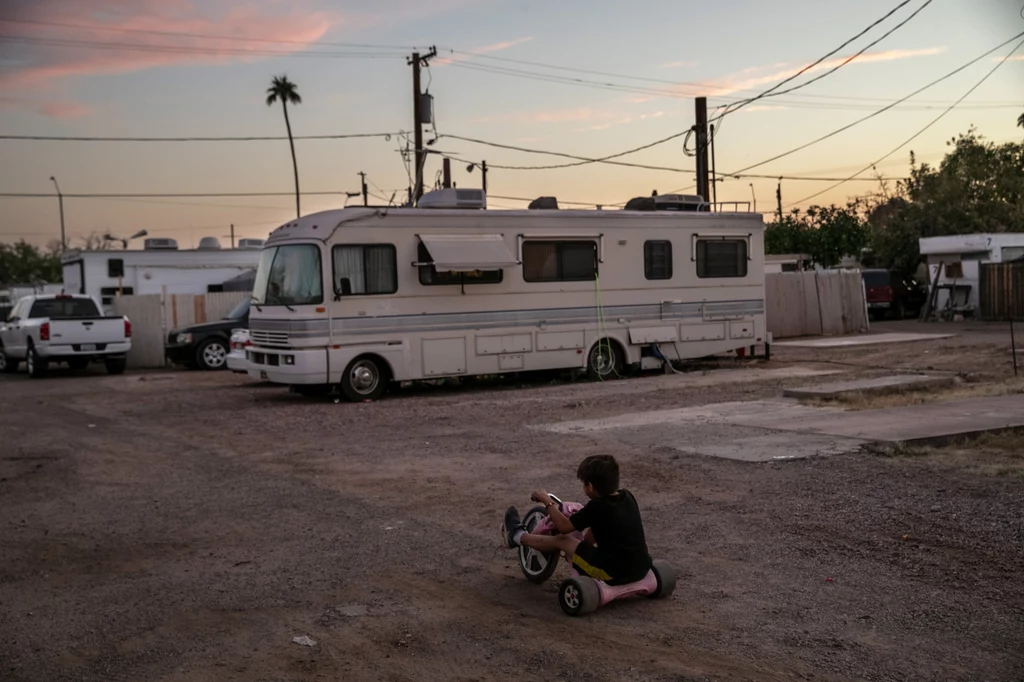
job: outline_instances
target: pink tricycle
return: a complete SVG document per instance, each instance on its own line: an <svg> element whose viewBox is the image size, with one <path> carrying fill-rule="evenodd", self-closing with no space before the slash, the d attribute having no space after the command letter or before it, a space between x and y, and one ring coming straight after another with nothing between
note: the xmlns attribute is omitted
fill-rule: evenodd
<svg viewBox="0 0 1024 682"><path fill-rule="evenodd" d="M662 560L655 560L651 569L641 581L622 585L612 585L580 573L570 562L570 576L562 581L559 590L559 602L565 613L571 616L585 615L613 601L631 597L666 598L672 594L676 581L676 572L670 564ZM550 578L557 567L557 552L544 553L521 545L518 551L520 566L526 578L536 584L541 584ZM530 509L521 520L528 533L552 535L558 534L543 506L537 506ZM567 518L581 509L584 505L574 502L564 502L554 495L548 494ZM587 541L584 533L576 531L572 535L581 541Z"/></svg>

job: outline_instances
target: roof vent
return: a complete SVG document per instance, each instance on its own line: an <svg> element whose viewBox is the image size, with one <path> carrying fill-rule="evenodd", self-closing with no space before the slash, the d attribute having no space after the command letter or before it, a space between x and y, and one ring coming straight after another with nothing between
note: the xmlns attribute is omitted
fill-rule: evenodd
<svg viewBox="0 0 1024 682"><path fill-rule="evenodd" d="M219 240L215 237L205 237L200 240L198 247L198 250L220 250L221 246Z"/></svg>
<svg viewBox="0 0 1024 682"><path fill-rule="evenodd" d="M446 188L424 194L417 203L418 208L443 209L486 209L486 194L480 189L464 189Z"/></svg>
<svg viewBox="0 0 1024 682"><path fill-rule="evenodd" d="M700 195L690 195L668 194L634 198L627 202L623 210L634 211L678 211L693 212L700 211L706 204Z"/></svg>
<svg viewBox="0 0 1024 682"><path fill-rule="evenodd" d="M149 238L144 241L144 250L178 250L178 245L175 239L167 238Z"/></svg>
<svg viewBox="0 0 1024 682"><path fill-rule="evenodd" d="M528 209L539 210L558 210L559 208L556 197L548 196L539 197L531 202L528 207Z"/></svg>
<svg viewBox="0 0 1024 682"><path fill-rule="evenodd" d="M250 238L241 238L237 243L237 249L261 249L266 241L262 239Z"/></svg>

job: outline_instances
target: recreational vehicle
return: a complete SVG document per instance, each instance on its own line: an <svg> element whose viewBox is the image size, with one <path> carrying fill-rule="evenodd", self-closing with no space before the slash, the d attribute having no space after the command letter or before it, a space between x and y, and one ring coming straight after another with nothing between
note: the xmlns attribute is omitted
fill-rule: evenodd
<svg viewBox="0 0 1024 682"><path fill-rule="evenodd" d="M346 208L306 216L277 228L266 242L256 276L250 319L249 373L255 379L294 386L300 393L335 386L349 401L377 398L389 382L564 368L584 368L593 378L615 378L631 366L657 368L667 360L702 357L747 348L767 341L764 311L763 223L760 214L649 210L587 211L557 209L488 211L481 191L457 189L423 197L418 208L388 209Z"/></svg>

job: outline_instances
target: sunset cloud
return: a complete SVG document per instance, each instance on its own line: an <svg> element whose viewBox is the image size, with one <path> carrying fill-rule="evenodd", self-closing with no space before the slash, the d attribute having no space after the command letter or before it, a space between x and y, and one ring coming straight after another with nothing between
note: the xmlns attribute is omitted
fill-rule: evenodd
<svg viewBox="0 0 1024 682"><path fill-rule="evenodd" d="M700 63L696 61L674 61L658 65L656 68L663 69L670 69L677 68L692 67L696 66Z"/></svg>
<svg viewBox="0 0 1024 682"><path fill-rule="evenodd" d="M439 58L434 60L433 64L437 66L443 66L468 59L474 55L483 55L506 50L519 45L533 41L533 37L522 37L517 39L495 43L470 50L463 54L455 54L449 57Z"/></svg>
<svg viewBox="0 0 1024 682"><path fill-rule="evenodd" d="M307 12L299 5L289 6L270 0L239 7L197 0L77 0L73 3L38 0L20 14L4 15L26 23L0 22L0 24L26 42L9 44L6 56L10 66L0 73L0 89L19 98L27 94L48 92L76 78L136 72L149 68L239 62L302 51L320 39L339 18L328 12ZM40 114L62 117L83 115L85 107L65 102L42 104ZM84 47L62 44L70 40L106 45ZM66 24L84 28L68 28L31 22ZM41 50L37 41L47 41Z"/></svg>

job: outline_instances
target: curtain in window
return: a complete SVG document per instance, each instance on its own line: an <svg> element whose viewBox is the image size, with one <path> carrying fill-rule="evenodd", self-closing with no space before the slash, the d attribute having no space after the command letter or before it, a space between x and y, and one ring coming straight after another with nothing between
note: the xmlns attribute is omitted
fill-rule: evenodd
<svg viewBox="0 0 1024 682"><path fill-rule="evenodd" d="M342 292L341 280L348 277L352 294L367 294L365 285L366 277L363 255L363 247L355 246L336 246L333 250L334 270L336 279L335 286L338 292Z"/></svg>
<svg viewBox="0 0 1024 682"><path fill-rule="evenodd" d="M396 274L395 269L396 265L392 248L388 246L371 246L365 247L366 282L366 293L389 293L395 290Z"/></svg>
<svg viewBox="0 0 1024 682"><path fill-rule="evenodd" d="M525 281L534 281L557 280L559 275L558 266L558 247L556 243L544 242L526 242L523 246L523 272Z"/></svg>

